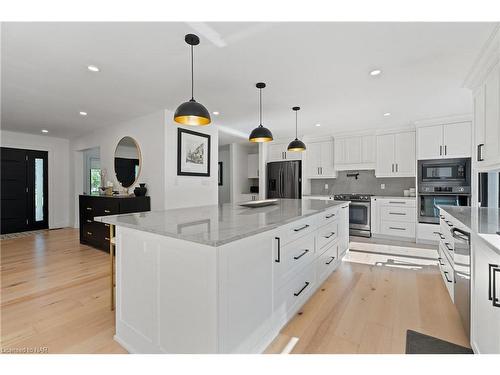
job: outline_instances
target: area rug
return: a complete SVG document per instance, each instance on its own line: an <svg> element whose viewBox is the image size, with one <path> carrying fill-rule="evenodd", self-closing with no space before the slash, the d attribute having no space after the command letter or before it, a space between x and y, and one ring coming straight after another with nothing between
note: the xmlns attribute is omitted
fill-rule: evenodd
<svg viewBox="0 0 500 375"><path fill-rule="evenodd" d="M14 233L4 234L0 235L0 240L5 240L10 239L21 238L31 236L36 234L43 233L48 231L47 229L44 229L40 230L29 231Z"/></svg>
<svg viewBox="0 0 500 375"><path fill-rule="evenodd" d="M407 330L406 341L406 354L473 354L473 351L469 348L458 345L430 336L411 330Z"/></svg>

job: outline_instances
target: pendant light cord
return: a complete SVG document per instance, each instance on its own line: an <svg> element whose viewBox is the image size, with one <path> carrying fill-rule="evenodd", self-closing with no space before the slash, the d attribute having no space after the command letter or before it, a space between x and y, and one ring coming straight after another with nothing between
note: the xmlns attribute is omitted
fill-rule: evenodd
<svg viewBox="0 0 500 375"><path fill-rule="evenodd" d="M193 49L193 45L191 45L191 77L192 81L191 83L192 99L190 100L194 100L194 66Z"/></svg>
<svg viewBox="0 0 500 375"><path fill-rule="evenodd" d="M297 128L298 130L298 124L297 126L298 120L298 111L295 111L296 115L296 140L298 137L298 132Z"/></svg>
<svg viewBox="0 0 500 375"><path fill-rule="evenodd" d="M260 126L264 126L262 124L262 90L261 88L259 89L260 97L259 111L260 115Z"/></svg>

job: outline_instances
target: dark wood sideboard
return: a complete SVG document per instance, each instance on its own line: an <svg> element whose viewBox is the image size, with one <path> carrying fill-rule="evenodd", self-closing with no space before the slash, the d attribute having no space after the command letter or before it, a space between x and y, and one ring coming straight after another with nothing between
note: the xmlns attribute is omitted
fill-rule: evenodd
<svg viewBox="0 0 500 375"><path fill-rule="evenodd" d="M137 197L133 196L111 196L89 195L79 195L80 240L80 243L92 246L99 249L109 252L109 224L94 221L94 217L99 216L114 215L150 211L150 196Z"/></svg>

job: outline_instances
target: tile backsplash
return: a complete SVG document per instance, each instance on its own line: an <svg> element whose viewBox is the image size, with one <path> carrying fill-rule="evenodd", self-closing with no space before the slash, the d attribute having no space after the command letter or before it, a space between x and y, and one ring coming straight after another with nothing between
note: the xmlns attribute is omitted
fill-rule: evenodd
<svg viewBox="0 0 500 375"><path fill-rule="evenodd" d="M394 178L376 178L374 170L365 171L339 171L337 179L315 179L311 180L311 195L317 195L351 193L360 193L386 196L403 196L403 190L415 187L416 182L414 177L408 178L404 177ZM358 179L346 175L352 173L359 173ZM385 184L385 189L381 189L381 184ZM325 184L328 184L328 189L325 189Z"/></svg>

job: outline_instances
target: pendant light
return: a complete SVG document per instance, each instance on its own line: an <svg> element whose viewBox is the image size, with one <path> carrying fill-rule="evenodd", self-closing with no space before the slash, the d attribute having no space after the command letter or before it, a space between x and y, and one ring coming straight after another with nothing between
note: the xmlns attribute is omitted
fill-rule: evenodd
<svg viewBox="0 0 500 375"><path fill-rule="evenodd" d="M207 109L201 104L195 101L194 96L194 72L193 51L193 47L199 44L200 41L198 36L193 34L187 34L185 37L185 42L191 46L191 88L192 98L188 101L181 104L174 113L174 121L180 124L185 125L205 126L211 123L210 115Z"/></svg>
<svg viewBox="0 0 500 375"><path fill-rule="evenodd" d="M292 108L293 111L295 111L296 123L296 138L292 141L289 144L287 149L288 151L301 152L306 150L306 146L305 145L302 141L297 138L298 111L301 109L297 106Z"/></svg>
<svg viewBox="0 0 500 375"><path fill-rule="evenodd" d="M273 136L270 130L262 125L262 89L266 87L266 84L262 82L256 84L256 86L259 90L259 96L260 100L259 104L260 120L260 125L254 129L251 133L249 137L249 142L259 142L257 143L265 142L269 142L273 140Z"/></svg>

